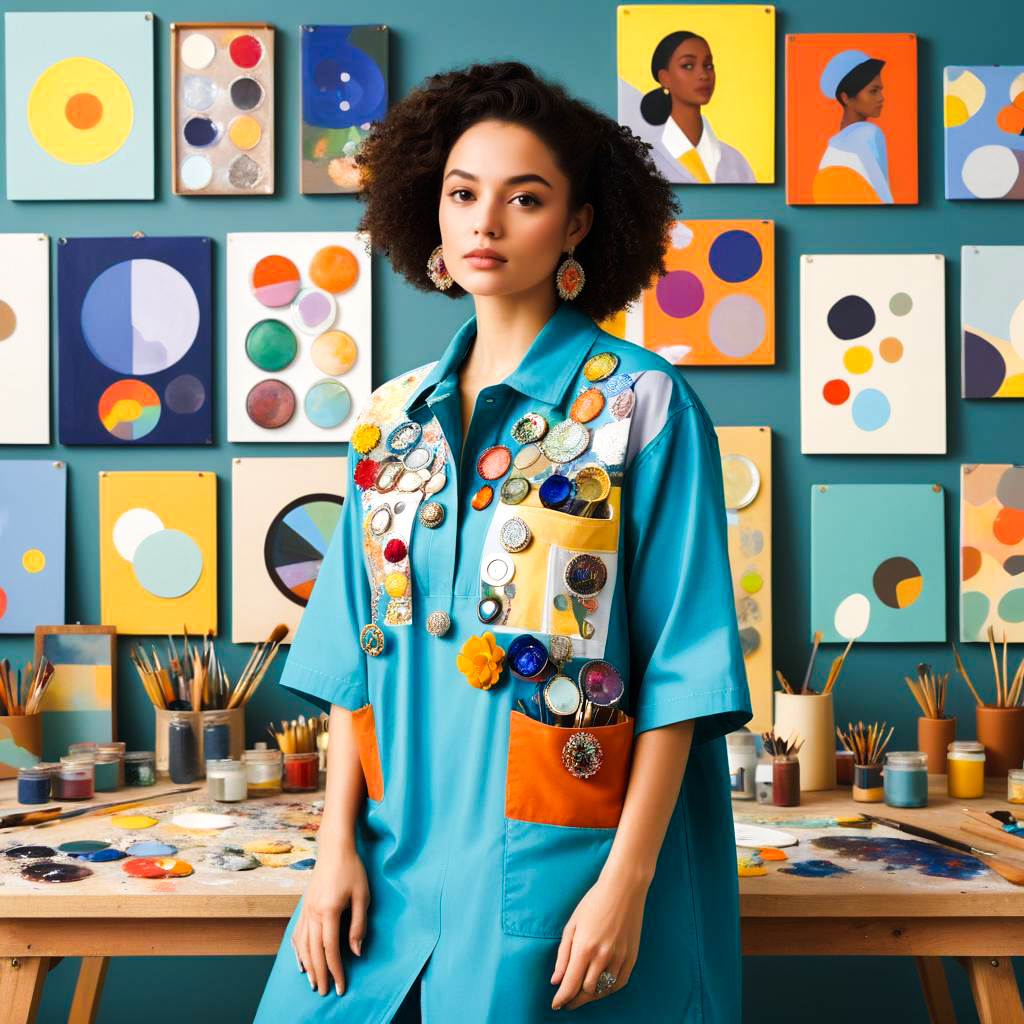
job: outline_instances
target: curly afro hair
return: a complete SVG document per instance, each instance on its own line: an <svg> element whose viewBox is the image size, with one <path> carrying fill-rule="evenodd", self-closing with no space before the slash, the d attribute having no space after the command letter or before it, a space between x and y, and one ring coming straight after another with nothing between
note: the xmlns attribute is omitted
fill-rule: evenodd
<svg viewBox="0 0 1024 1024"><path fill-rule="evenodd" d="M421 290L436 291L426 271L427 260L439 241L438 210L444 167L452 146L469 127L486 119L512 123L531 129L551 150L570 183L570 202L574 210L589 202L595 207L592 228L574 252L586 272L586 285L574 304L598 322L629 305L656 276L665 273L664 256L676 207L671 187L652 162L648 146L630 130L571 96L559 85L544 80L521 62L498 62L434 75L391 108L386 117L375 123L356 154L366 206L358 228L370 235L371 246L385 252L395 269ZM443 294L458 298L466 292L455 284Z"/></svg>

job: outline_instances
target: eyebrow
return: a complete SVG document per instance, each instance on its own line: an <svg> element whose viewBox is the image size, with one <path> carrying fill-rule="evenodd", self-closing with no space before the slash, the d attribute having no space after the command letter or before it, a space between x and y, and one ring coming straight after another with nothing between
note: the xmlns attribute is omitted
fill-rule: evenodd
<svg viewBox="0 0 1024 1024"><path fill-rule="evenodd" d="M530 173L511 177L505 180L505 185L514 185L534 182L542 184L550 188L552 187L548 181L538 174ZM466 171L453 168L445 177L446 180L453 175L457 175L472 181L479 181L478 177Z"/></svg>

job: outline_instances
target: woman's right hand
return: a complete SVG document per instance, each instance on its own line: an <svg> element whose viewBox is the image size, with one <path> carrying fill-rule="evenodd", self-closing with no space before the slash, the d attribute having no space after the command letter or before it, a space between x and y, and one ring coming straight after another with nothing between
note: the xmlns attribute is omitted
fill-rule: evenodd
<svg viewBox="0 0 1024 1024"><path fill-rule="evenodd" d="M344 993L345 985L340 946L340 929L342 915L347 908L351 909L348 937L349 947L356 956L361 955L361 945L365 934L369 889L366 871L354 845L345 845L338 853L319 855L303 900L302 909L292 934L292 944L296 954L299 970L307 973L312 988L325 996L332 974L338 996Z"/></svg>

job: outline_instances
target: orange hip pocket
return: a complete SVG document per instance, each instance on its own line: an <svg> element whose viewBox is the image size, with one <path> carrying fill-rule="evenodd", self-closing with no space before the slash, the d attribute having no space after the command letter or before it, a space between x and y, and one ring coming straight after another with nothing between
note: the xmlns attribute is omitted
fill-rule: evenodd
<svg viewBox="0 0 1024 1024"><path fill-rule="evenodd" d="M372 800L378 801L382 799L383 786L382 771L377 738L373 706L369 703L350 713L359 756L367 788L368 797Z"/></svg>

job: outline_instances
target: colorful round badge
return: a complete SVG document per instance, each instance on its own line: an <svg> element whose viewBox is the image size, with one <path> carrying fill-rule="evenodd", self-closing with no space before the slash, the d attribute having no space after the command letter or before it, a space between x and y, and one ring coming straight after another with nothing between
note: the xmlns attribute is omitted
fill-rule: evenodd
<svg viewBox="0 0 1024 1024"><path fill-rule="evenodd" d="M743 509L753 502L760 489L761 478L757 466L749 457L739 454L728 454L721 457L724 488L725 507L731 511Z"/></svg>
<svg viewBox="0 0 1024 1024"><path fill-rule="evenodd" d="M483 623L488 624L492 623L500 616L502 609L502 605L499 599L492 597L482 598L478 603L478 616Z"/></svg>
<svg viewBox="0 0 1024 1024"><path fill-rule="evenodd" d="M350 439L351 446L361 455L366 455L379 444L381 437L380 427L375 424L363 423L353 429Z"/></svg>
<svg viewBox="0 0 1024 1024"><path fill-rule="evenodd" d="M331 376L339 376L350 371L357 361L358 350L355 341L348 333L340 330L328 330L315 339L310 348L310 357L319 370Z"/></svg>
<svg viewBox="0 0 1024 1024"><path fill-rule="evenodd" d="M311 279L316 286L334 294L349 290L357 279L359 270L358 262L355 256L348 248L338 245L331 245L319 249L312 258L309 269Z"/></svg>
<svg viewBox="0 0 1024 1024"><path fill-rule="evenodd" d="M511 581L515 572L514 562L504 554L496 552L484 557L481 571L482 579L488 584L495 587L500 587Z"/></svg>
<svg viewBox="0 0 1024 1024"><path fill-rule="evenodd" d="M581 695L577 684L568 676L561 674L555 674L547 683L544 688L544 699L547 706L553 713L564 716L577 714L581 703Z"/></svg>
<svg viewBox="0 0 1024 1024"><path fill-rule="evenodd" d="M611 483L609 474L603 466L596 464L591 464L579 469L574 478L575 496L581 501L592 503L605 500L610 495Z"/></svg>
<svg viewBox="0 0 1024 1024"><path fill-rule="evenodd" d="M404 469L399 460L391 458L380 462L373 485L377 491L384 493L394 490Z"/></svg>
<svg viewBox="0 0 1024 1024"><path fill-rule="evenodd" d="M356 485L364 490L374 486L380 469L380 463L367 457L360 459L356 466L353 474Z"/></svg>
<svg viewBox="0 0 1024 1024"><path fill-rule="evenodd" d="M569 590L578 597L586 598L594 596L602 590L607 582L607 566L598 556L588 553L581 553L570 559L565 568L564 579Z"/></svg>
<svg viewBox="0 0 1024 1024"><path fill-rule="evenodd" d="M624 392L628 389L632 389L633 383L633 379L631 375L627 373L618 373L603 382L603 388L606 395L614 396Z"/></svg>
<svg viewBox="0 0 1024 1024"><path fill-rule="evenodd" d="M428 633L434 636L440 637L446 635L449 631L451 627L451 620L449 614L441 610L435 610L428 614L425 625Z"/></svg>
<svg viewBox="0 0 1024 1024"><path fill-rule="evenodd" d="M157 426L161 416L161 404L158 396L151 386L142 381L131 379L122 379L115 382L105 389L97 403L98 418L106 430L113 436L126 441L136 440L148 434Z"/></svg>
<svg viewBox="0 0 1024 1024"><path fill-rule="evenodd" d="M418 514L419 522L425 527L433 529L442 525L445 517L445 511L443 506L436 502L426 502L420 508Z"/></svg>
<svg viewBox="0 0 1024 1024"><path fill-rule="evenodd" d="M384 651L384 637L382 632L376 624L372 623L363 627L360 636L360 646L365 653L371 656L378 656Z"/></svg>
<svg viewBox="0 0 1024 1024"><path fill-rule="evenodd" d="M544 507L558 510L564 507L571 497L573 489L572 482L565 476L561 474L551 474L541 484L539 490L539 500Z"/></svg>
<svg viewBox="0 0 1024 1024"><path fill-rule="evenodd" d="M391 527L393 520L393 515L389 506L385 504L379 506L370 514L368 522L368 527L371 533L375 536L382 536L386 534Z"/></svg>
<svg viewBox="0 0 1024 1024"><path fill-rule="evenodd" d="M491 481L499 479L507 473L511 464L511 451L506 445L496 445L487 449L478 457L477 470L481 478Z"/></svg>
<svg viewBox="0 0 1024 1024"><path fill-rule="evenodd" d="M620 700L624 692L624 682L618 670L607 661L593 660L584 664L580 670L579 679L588 700L598 706L607 707Z"/></svg>
<svg viewBox="0 0 1024 1024"><path fill-rule="evenodd" d="M438 493L446 486L447 476L445 472L440 471L432 474L425 483L423 488L426 495L430 495Z"/></svg>
<svg viewBox="0 0 1024 1024"><path fill-rule="evenodd" d="M531 412L525 414L513 424L510 430L511 437L518 443L523 444L535 443L543 438L548 428L548 422L543 416L537 413Z"/></svg>
<svg viewBox="0 0 1024 1024"><path fill-rule="evenodd" d="M531 484L525 477L513 476L505 480L500 489L500 495L503 502L512 505L521 503L530 492Z"/></svg>
<svg viewBox="0 0 1024 1024"><path fill-rule="evenodd" d="M248 393L246 399L246 411L253 423L267 429L277 429L288 423L293 417L296 406L296 397L291 388L283 382L275 379L259 381Z"/></svg>
<svg viewBox="0 0 1024 1024"><path fill-rule="evenodd" d="M583 374L587 380L593 383L603 380L615 372L619 364L619 359L614 353L604 352L591 357L584 365Z"/></svg>
<svg viewBox="0 0 1024 1024"><path fill-rule="evenodd" d="M484 485L474 494L471 503L473 510L482 510L488 507L493 497L493 488L488 485Z"/></svg>
<svg viewBox="0 0 1024 1024"><path fill-rule="evenodd" d="M635 402L635 393L631 387L614 396L610 405L612 416L619 420L627 418L631 416Z"/></svg>
<svg viewBox="0 0 1024 1024"><path fill-rule="evenodd" d="M589 732L575 732L569 738L562 749L562 762L567 771L576 778L586 780L597 774L603 764L603 750L596 736Z"/></svg>
<svg viewBox="0 0 1024 1024"><path fill-rule="evenodd" d="M392 538L383 547L383 556L386 561L393 564L401 562L406 558L408 551L407 546L401 538Z"/></svg>
<svg viewBox="0 0 1024 1024"><path fill-rule="evenodd" d="M590 443L590 432L588 428L572 420L568 419L552 426L540 444L541 452L552 462L558 464L568 463L576 459L586 450Z"/></svg>
<svg viewBox="0 0 1024 1024"><path fill-rule="evenodd" d="M392 430L387 439L387 449L396 454L401 454L418 444L422 435L422 425L410 420L400 424Z"/></svg>
<svg viewBox="0 0 1024 1024"><path fill-rule="evenodd" d="M291 307L292 319L298 329L306 334L319 334L332 325L337 315L337 307L333 296L319 288L305 288L298 293Z"/></svg>
<svg viewBox="0 0 1024 1024"><path fill-rule="evenodd" d="M517 470L522 471L532 466L538 461L541 456L541 452L540 447L536 444L529 444L516 453L513 462L514 466Z"/></svg>
<svg viewBox="0 0 1024 1024"><path fill-rule="evenodd" d="M605 395L598 387L590 387L580 393L573 402L570 411L570 418L579 423L588 423L597 417L603 409L605 404Z"/></svg>
<svg viewBox="0 0 1024 1024"><path fill-rule="evenodd" d="M299 270L292 261L286 257L278 254L271 254L260 259L253 268L250 281L252 292L259 302L265 306L275 308L289 305L298 293L301 286Z"/></svg>
<svg viewBox="0 0 1024 1024"><path fill-rule="evenodd" d="M433 460L433 453L427 448L423 446L419 446L411 449L404 454L401 461L407 470L418 472L425 469Z"/></svg>
<svg viewBox="0 0 1024 1024"><path fill-rule="evenodd" d="M532 534L528 525L523 519L517 516L513 516L505 521L502 525L499 532L499 539L505 550L511 553L517 553L527 549L532 539Z"/></svg>
<svg viewBox="0 0 1024 1024"><path fill-rule="evenodd" d="M245 342L246 355L255 366L268 373L278 372L291 364L297 354L298 346L295 334L285 323L276 319L266 319L258 322L249 329Z"/></svg>
<svg viewBox="0 0 1024 1024"><path fill-rule="evenodd" d="M549 653L551 660L560 666L573 659L574 653L574 649L571 637L559 634L555 634L550 637L549 644Z"/></svg>
<svg viewBox="0 0 1024 1024"><path fill-rule="evenodd" d="M548 661L548 655L545 646L533 636L528 633L515 637L509 645L506 656L511 671L524 679L532 680L544 671Z"/></svg>

